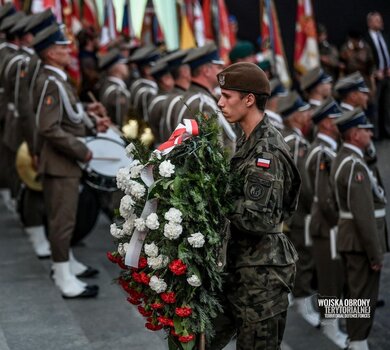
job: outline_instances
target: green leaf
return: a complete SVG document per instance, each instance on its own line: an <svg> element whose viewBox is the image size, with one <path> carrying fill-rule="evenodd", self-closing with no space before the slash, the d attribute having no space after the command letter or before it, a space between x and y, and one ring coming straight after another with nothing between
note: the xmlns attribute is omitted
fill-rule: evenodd
<svg viewBox="0 0 390 350"><path fill-rule="evenodd" d="M190 350L194 349L195 345L195 340L193 340L187 343L181 343L181 345L183 349L184 350Z"/></svg>
<svg viewBox="0 0 390 350"><path fill-rule="evenodd" d="M175 331L177 334L182 334L183 330L182 323L182 318L178 317L180 316L175 315L173 319L174 323Z"/></svg>

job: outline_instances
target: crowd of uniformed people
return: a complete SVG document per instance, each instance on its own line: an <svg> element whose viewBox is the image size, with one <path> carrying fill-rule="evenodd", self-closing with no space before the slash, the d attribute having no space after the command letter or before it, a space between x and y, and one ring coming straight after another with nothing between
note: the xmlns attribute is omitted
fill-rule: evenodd
<svg viewBox="0 0 390 350"><path fill-rule="evenodd" d="M225 66L213 42L198 48L166 52L152 45L133 47L125 42L119 43L104 54L97 56L98 36L92 29L85 29L78 35L82 78L81 88L77 94L66 72L70 59L67 38L50 10L35 15L26 15L7 4L0 8L0 94L0 138L1 184L3 199L10 210L15 209L17 198L25 232L39 258L52 258L52 277L64 298L95 297L98 293L98 286L88 284L82 280L97 275L97 270L80 262L72 253L71 242L75 227L83 164L93 159L93 153L80 138L114 129L142 128L144 133L137 130L132 137L144 137L149 144L156 146L167 139L181 121L198 111L208 114L217 113L221 131L221 142L232 156L241 133L237 126L228 123L218 106L218 95L224 83L216 78ZM342 76L336 81L320 67L308 71L300 77L298 90L287 90L275 76L263 66L270 80L270 92L265 111L267 118L281 134L290 148L291 156L301 176L302 184L297 210L290 221L284 223L283 230L295 246L299 256L295 285L291 293L291 303L310 325L322 328L325 335L341 348L347 347L347 337L351 349L368 349L367 339L371 329L378 300L379 282L384 253L388 250L385 204L386 198L378 169L375 147L372 141L373 127L365 112L370 91L363 76L358 71ZM323 309L319 311L313 297L317 293L328 298L371 299L371 317L366 319L347 319L345 334L340 328L339 319L324 319ZM39 176L39 184L23 183L18 174L16 160L23 143L33 168ZM232 62L255 62L253 52L245 45L239 43L230 56ZM112 193L104 198L114 206L119 203Z"/></svg>

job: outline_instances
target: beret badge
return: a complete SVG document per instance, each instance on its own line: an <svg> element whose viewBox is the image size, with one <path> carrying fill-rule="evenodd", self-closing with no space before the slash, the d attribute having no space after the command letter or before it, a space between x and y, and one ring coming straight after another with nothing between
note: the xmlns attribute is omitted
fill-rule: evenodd
<svg viewBox="0 0 390 350"><path fill-rule="evenodd" d="M218 76L220 86L224 86L225 84L225 74L220 74L219 77Z"/></svg>

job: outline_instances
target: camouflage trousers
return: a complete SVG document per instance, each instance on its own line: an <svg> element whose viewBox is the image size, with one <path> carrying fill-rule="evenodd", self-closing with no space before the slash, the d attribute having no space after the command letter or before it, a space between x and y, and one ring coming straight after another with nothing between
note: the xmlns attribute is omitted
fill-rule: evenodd
<svg viewBox="0 0 390 350"><path fill-rule="evenodd" d="M288 304L288 294L293 288L296 268L294 264L283 266L263 266L243 267L228 271L224 285L225 294L221 297L224 312L217 317L214 322L216 335L207 349L213 350L222 349L227 345L234 335L237 335L237 350L279 350L284 333Z"/></svg>

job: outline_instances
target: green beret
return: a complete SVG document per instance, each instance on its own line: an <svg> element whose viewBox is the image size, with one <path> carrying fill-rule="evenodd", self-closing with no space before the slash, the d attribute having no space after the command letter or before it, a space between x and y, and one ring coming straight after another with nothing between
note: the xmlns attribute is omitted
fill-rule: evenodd
<svg viewBox="0 0 390 350"><path fill-rule="evenodd" d="M244 92L252 93L261 95L264 94L270 96L270 86L269 81L265 73L256 64L244 62L240 62L231 65L223 70L222 72L217 75L219 84L222 89L230 90L234 90Z"/></svg>
<svg viewBox="0 0 390 350"><path fill-rule="evenodd" d="M229 57L232 63L236 63L238 59L242 59L250 56L254 54L255 50L254 46L251 42L247 41L239 41L229 54Z"/></svg>

